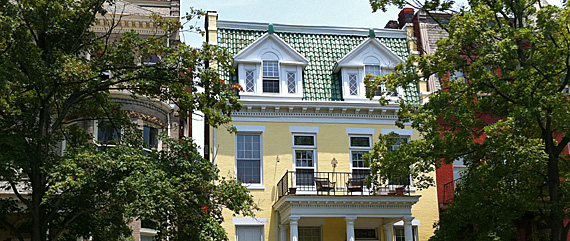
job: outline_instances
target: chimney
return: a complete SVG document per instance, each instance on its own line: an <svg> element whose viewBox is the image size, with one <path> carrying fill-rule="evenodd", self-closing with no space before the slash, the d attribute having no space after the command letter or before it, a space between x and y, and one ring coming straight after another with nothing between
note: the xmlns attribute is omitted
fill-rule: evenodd
<svg viewBox="0 0 570 241"><path fill-rule="evenodd" d="M387 29L399 29L399 26L398 21L394 20L389 20L391 21L388 21L384 28Z"/></svg>
<svg viewBox="0 0 570 241"><path fill-rule="evenodd" d="M407 23L411 23L413 19L414 15L414 9L412 8L403 8L398 15L398 29L401 29Z"/></svg>
<svg viewBox="0 0 570 241"><path fill-rule="evenodd" d="M205 21L206 41L210 44L216 45L217 43L217 23L218 15L216 11L207 11L207 15Z"/></svg>

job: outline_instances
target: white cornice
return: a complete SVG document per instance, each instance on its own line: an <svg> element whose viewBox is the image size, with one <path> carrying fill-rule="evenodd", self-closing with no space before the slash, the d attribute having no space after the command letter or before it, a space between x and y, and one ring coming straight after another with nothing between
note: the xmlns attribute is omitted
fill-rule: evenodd
<svg viewBox="0 0 570 241"><path fill-rule="evenodd" d="M302 217L342 217L348 215L356 217L400 217L411 216L411 209L414 204L418 202L421 196L417 195L411 196L313 196L290 195L280 198L273 206L274 210L280 212L281 222L286 222L289 216Z"/></svg>
<svg viewBox="0 0 570 241"><path fill-rule="evenodd" d="M273 24L276 33L283 32L299 33L320 34L348 35L363 36L369 36L369 28L353 27L322 26L301 25L282 24ZM268 31L268 23L245 22L222 20L218 20L217 27L223 29L232 29L249 30ZM374 28L374 31L378 37L396 38L407 38L406 30L384 29Z"/></svg>
<svg viewBox="0 0 570 241"><path fill-rule="evenodd" d="M301 107L321 107L322 112L326 110L322 108L332 107L333 108L360 108L364 109L371 108L379 109L396 110L400 108L398 103L391 103L385 106L381 106L378 100L374 100L362 99L362 101L305 101L307 100L299 101L285 101L281 99L276 98L272 99L267 97L266 99L254 100L246 100L242 99L240 100L244 106L278 106L282 107L286 106Z"/></svg>

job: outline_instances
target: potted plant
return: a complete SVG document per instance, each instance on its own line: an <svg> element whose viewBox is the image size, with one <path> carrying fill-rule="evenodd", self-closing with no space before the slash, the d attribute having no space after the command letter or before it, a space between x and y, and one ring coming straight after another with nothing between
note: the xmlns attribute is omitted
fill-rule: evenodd
<svg viewBox="0 0 570 241"><path fill-rule="evenodd" d="M396 188L395 189L396 195L404 195L404 192L405 188L403 187L398 187Z"/></svg>
<svg viewBox="0 0 570 241"><path fill-rule="evenodd" d="M289 190L289 194L296 194L296 188L294 187L290 187Z"/></svg>

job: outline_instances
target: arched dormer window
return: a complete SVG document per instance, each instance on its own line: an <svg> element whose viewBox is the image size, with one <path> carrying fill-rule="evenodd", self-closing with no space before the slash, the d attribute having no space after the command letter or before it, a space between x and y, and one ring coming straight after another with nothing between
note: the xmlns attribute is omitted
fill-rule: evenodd
<svg viewBox="0 0 570 241"><path fill-rule="evenodd" d="M262 63L263 83L262 85L263 93L280 93L279 75L280 71L279 70L279 59L277 55L271 52L268 52L262 55Z"/></svg>
<svg viewBox="0 0 570 241"><path fill-rule="evenodd" d="M238 80L240 85L244 88L244 92L240 92L240 98L245 99L274 98L283 98L301 100L303 96L302 81L302 71L309 61L276 35L272 33L268 33L234 56L234 66L238 72Z"/></svg>
<svg viewBox="0 0 570 241"><path fill-rule="evenodd" d="M365 86L364 81L365 77L370 73L373 77L386 75L393 71L395 65L403 60L393 52L382 44L379 40L371 37L365 41L337 62L337 66L335 72L340 71L341 75L343 99L346 101L366 101L366 93L368 90ZM398 90L398 95L386 96L393 101L397 103L399 93L403 94L402 90ZM385 90L384 86L379 86L378 90L375 92L375 96L380 96Z"/></svg>

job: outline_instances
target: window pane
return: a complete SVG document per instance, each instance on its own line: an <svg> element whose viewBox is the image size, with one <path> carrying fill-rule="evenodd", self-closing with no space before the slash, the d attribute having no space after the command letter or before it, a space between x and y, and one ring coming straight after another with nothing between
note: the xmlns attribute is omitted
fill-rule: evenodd
<svg viewBox="0 0 570 241"><path fill-rule="evenodd" d="M358 239L377 239L377 234L376 229L355 229L355 238Z"/></svg>
<svg viewBox="0 0 570 241"><path fill-rule="evenodd" d="M246 84L246 92L254 92L254 87L255 83L254 78L254 72L252 71L246 71L245 86Z"/></svg>
<svg viewBox="0 0 570 241"><path fill-rule="evenodd" d="M369 152L363 151L352 151L351 154L352 154L351 157L353 168L356 167L368 167L368 165L365 165L364 161L362 158L362 156Z"/></svg>
<svg viewBox="0 0 570 241"><path fill-rule="evenodd" d="M314 167L313 152L313 150L295 150L295 162L297 167Z"/></svg>
<svg viewBox="0 0 570 241"><path fill-rule="evenodd" d="M353 147L370 147L370 137L350 137L350 145Z"/></svg>
<svg viewBox="0 0 570 241"><path fill-rule="evenodd" d="M236 228L236 240L239 241L263 241L263 226L255 227L239 226L237 227Z"/></svg>
<svg viewBox="0 0 570 241"><path fill-rule="evenodd" d="M358 93L358 88L356 75L349 75L349 85L350 95L357 95Z"/></svg>
<svg viewBox="0 0 570 241"><path fill-rule="evenodd" d="M263 92L266 93L279 93L279 80L268 80L264 79L263 82Z"/></svg>
<svg viewBox="0 0 570 241"><path fill-rule="evenodd" d="M237 160L237 178L243 183L261 183L260 172L260 161L258 160Z"/></svg>
<svg viewBox="0 0 570 241"><path fill-rule="evenodd" d="M263 61L263 77L277 77L278 79L278 62L276 61Z"/></svg>
<svg viewBox="0 0 570 241"><path fill-rule="evenodd" d="M238 134L236 137L236 167L237 177L241 182L246 183L261 183L261 141L260 143L261 137L260 135L242 134Z"/></svg>
<svg viewBox="0 0 570 241"><path fill-rule="evenodd" d="M296 169L296 184L299 185L307 185L312 186L315 184L314 181L314 170L312 169Z"/></svg>
<svg viewBox="0 0 570 241"><path fill-rule="evenodd" d="M372 79L376 76L380 76L381 75L381 71L380 66L376 65L365 65L365 74L372 73L371 79ZM375 96L380 96L381 94L382 88L380 85L377 91L375 91ZM367 90L368 92L368 89Z"/></svg>
<svg viewBox="0 0 570 241"><path fill-rule="evenodd" d="M300 227L298 228L299 236L299 241L321 241L321 232L319 227Z"/></svg>
<svg viewBox="0 0 570 241"><path fill-rule="evenodd" d="M287 72L288 89L288 93L294 94L295 92L296 94L296 82L295 73L291 72L289 72L288 74Z"/></svg>
<svg viewBox="0 0 570 241"><path fill-rule="evenodd" d="M147 146L145 147L150 148L157 148L158 146L158 129L153 127L148 126L144 126L143 129L143 137L145 141Z"/></svg>
<svg viewBox="0 0 570 241"><path fill-rule="evenodd" d="M294 145L310 146L314 146L314 136L294 136Z"/></svg>
<svg viewBox="0 0 570 241"><path fill-rule="evenodd" d="M107 143L120 140L120 130L119 128L115 128L111 123L107 122L100 122L98 125L97 141L101 142L102 143Z"/></svg>
<svg viewBox="0 0 570 241"><path fill-rule="evenodd" d="M405 238L404 227L398 227L394 226L393 231L394 229L394 235L395 241L405 241Z"/></svg>

